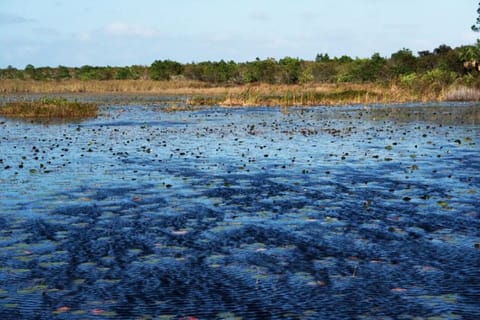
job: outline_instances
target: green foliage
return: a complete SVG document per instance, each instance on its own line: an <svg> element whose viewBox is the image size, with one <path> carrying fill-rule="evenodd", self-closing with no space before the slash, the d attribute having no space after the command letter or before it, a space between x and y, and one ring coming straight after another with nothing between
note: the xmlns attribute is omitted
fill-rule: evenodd
<svg viewBox="0 0 480 320"><path fill-rule="evenodd" d="M220 83L235 82L235 80L238 76L238 71L236 63L232 61L228 62L228 63L223 60L219 62L203 62L199 64L200 68L200 72L197 80L215 83L217 84Z"/></svg>
<svg viewBox="0 0 480 320"><path fill-rule="evenodd" d="M129 71L129 77L126 79L134 79L132 80L139 79L148 79L149 77L149 67L145 66L137 65L132 65L134 66L127 67Z"/></svg>
<svg viewBox="0 0 480 320"><path fill-rule="evenodd" d="M343 73L341 73L343 78L340 78L341 82L373 82L377 80L383 76L382 71L387 61L376 52L371 59L357 59L348 64Z"/></svg>
<svg viewBox="0 0 480 320"><path fill-rule="evenodd" d="M310 83L314 82L315 79L313 71L314 67L313 64L309 63L305 63L303 68L302 69L298 79L299 83L304 84Z"/></svg>
<svg viewBox="0 0 480 320"><path fill-rule="evenodd" d="M36 72L35 67L31 64L29 64L25 66L24 73L25 74L27 79L35 79L36 77Z"/></svg>
<svg viewBox="0 0 480 320"><path fill-rule="evenodd" d="M433 81L438 84L449 83L464 76L469 73L476 75L476 71L464 69L464 62L471 62L480 61L480 40L474 45L469 45L453 48L446 45L441 45L432 51L424 50L415 55L408 49L402 49L394 53L388 59L375 52L370 58L352 58L346 55L339 57L331 57L326 53L317 54L314 61L307 61L291 57L285 57L279 60L269 58L239 63L224 60L182 64L171 60L156 60L150 66L102 67L85 65L79 68L71 68L60 65L56 68L44 67L37 68L30 64L22 70L18 70L10 66L5 69L0 69L0 79L64 80L68 79L91 80L111 80L144 79L163 80L182 79L199 81L215 84L245 84L254 83L289 84L353 82L355 83L395 81L403 86L410 87L417 85L424 86L426 81Z"/></svg>
<svg viewBox="0 0 480 320"><path fill-rule="evenodd" d="M96 80L98 79L98 75L97 68L87 65L85 65L78 69L76 73L76 77L81 80Z"/></svg>
<svg viewBox="0 0 480 320"><path fill-rule="evenodd" d="M278 64L274 58L269 58L261 61L258 57L254 62L248 62L244 65L245 71L243 79L245 83L261 82L270 83L272 84L280 81L278 78L280 68Z"/></svg>
<svg viewBox="0 0 480 320"><path fill-rule="evenodd" d="M414 72L416 71L416 59L411 50L404 48L392 54L389 63L389 73L394 76L398 76Z"/></svg>
<svg viewBox="0 0 480 320"><path fill-rule="evenodd" d="M167 60L155 60L151 65L149 70L151 79L154 80L170 80L172 76L180 75L183 71L183 66L179 63L175 61Z"/></svg>
<svg viewBox="0 0 480 320"><path fill-rule="evenodd" d="M334 60L336 62L340 64L344 64L353 62L353 59L350 57L346 55L344 55L339 58L335 57Z"/></svg>
<svg viewBox="0 0 480 320"><path fill-rule="evenodd" d="M71 77L69 69L67 67L63 66L59 65L61 66L58 66L54 76L56 80L59 80L70 79Z"/></svg>
<svg viewBox="0 0 480 320"><path fill-rule="evenodd" d="M317 54L315 60L315 62L328 62L330 61L330 57L329 57L328 53L324 53L326 54Z"/></svg>
<svg viewBox="0 0 480 320"><path fill-rule="evenodd" d="M473 25L472 25L471 29L475 32L480 32L480 3L480 1L478 5L479 7L477 10L478 18L477 16L476 23Z"/></svg>
<svg viewBox="0 0 480 320"><path fill-rule="evenodd" d="M440 68L436 68L434 69L429 71L422 75L422 79L424 82L437 84L444 85L448 85L454 82L457 77L455 73L453 72L444 70Z"/></svg>
<svg viewBox="0 0 480 320"><path fill-rule="evenodd" d="M282 83L291 84L299 83L298 82L300 74L301 62L298 58L286 57L279 61L279 64L283 70L283 71Z"/></svg>
<svg viewBox="0 0 480 320"><path fill-rule="evenodd" d="M115 78L115 79L119 80L123 80L132 79L133 75L131 70L129 67L125 67L123 68L119 68L116 73Z"/></svg>
<svg viewBox="0 0 480 320"><path fill-rule="evenodd" d="M312 74L315 82L335 82L338 71L337 72L337 67L335 62L315 62L311 68L312 70Z"/></svg>
<svg viewBox="0 0 480 320"><path fill-rule="evenodd" d="M480 39L478 39L476 45L467 45L461 46L455 50L457 53L459 58L462 62L475 60L478 61L480 60Z"/></svg>
<svg viewBox="0 0 480 320"><path fill-rule="evenodd" d="M14 66L9 65L6 69L0 69L0 79L24 79L24 72L13 67Z"/></svg>
<svg viewBox="0 0 480 320"><path fill-rule="evenodd" d="M451 71L447 71L440 68L435 68L433 69L421 74L415 73L415 72L399 76L399 81L402 86L411 90L415 92L421 92L426 90L433 92L438 92L454 83L458 77L456 73Z"/></svg>
<svg viewBox="0 0 480 320"><path fill-rule="evenodd" d="M399 77L401 85L410 89L413 89L416 85L418 80L418 76L417 74L413 72L413 73L402 75Z"/></svg>

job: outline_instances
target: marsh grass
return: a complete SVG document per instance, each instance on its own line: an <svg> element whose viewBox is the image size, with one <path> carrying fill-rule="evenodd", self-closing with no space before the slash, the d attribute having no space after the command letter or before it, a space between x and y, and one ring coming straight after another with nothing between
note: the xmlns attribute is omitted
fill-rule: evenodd
<svg viewBox="0 0 480 320"><path fill-rule="evenodd" d="M442 87L417 87L413 88L392 82L386 84L378 83L339 83L335 84L323 83L319 84L287 85L258 83L243 85L217 85L205 82L184 80L166 81L138 80L109 80L103 81L93 80L85 81L75 80L53 81L11 80L0 80L0 92L6 95L13 94L96 94L101 93L146 95L174 97L183 97L185 104L192 106L210 106L214 105L227 106L297 106L367 104L438 101L445 99L446 90Z"/></svg>
<svg viewBox="0 0 480 320"><path fill-rule="evenodd" d="M455 87L451 88L446 92L445 96L445 100L448 101L480 101L480 89L475 88L471 88L462 86L463 87Z"/></svg>
<svg viewBox="0 0 480 320"><path fill-rule="evenodd" d="M1 106L0 107L0 115L2 116L22 118L47 118L51 119L58 118L82 118L95 117L97 113L98 109L97 105L93 103L86 103L74 101L69 101L63 98L43 98L33 101L20 101L8 102Z"/></svg>
<svg viewBox="0 0 480 320"><path fill-rule="evenodd" d="M204 82L183 80L175 81L132 80L84 80L45 81L23 80L0 80L0 93L9 94L35 93L44 94L75 93L137 93L166 95L190 93L201 93L206 90L215 91L215 86Z"/></svg>
<svg viewBox="0 0 480 320"><path fill-rule="evenodd" d="M207 105L212 104L224 106L256 106L260 105L269 106L295 106L334 105L368 104L435 101L440 101L440 96L438 92L417 92L394 85L385 86L374 84L340 84L334 85L325 84L317 86L281 85L261 85L227 88L225 93L215 96L192 96L187 103L195 105Z"/></svg>

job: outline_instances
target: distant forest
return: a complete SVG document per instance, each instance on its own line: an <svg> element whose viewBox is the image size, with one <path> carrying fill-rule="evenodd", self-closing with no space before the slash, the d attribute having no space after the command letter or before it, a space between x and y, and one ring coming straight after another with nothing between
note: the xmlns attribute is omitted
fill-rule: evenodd
<svg viewBox="0 0 480 320"><path fill-rule="evenodd" d="M81 67L36 67L30 64L22 70L10 66L0 70L0 79L17 79L47 81L59 81L71 79L80 80L125 80L146 79L167 81L174 80L187 80L200 81L218 85L236 85L256 83L283 84L332 83L377 83L397 81L406 86L427 83L437 83L442 86L457 83L470 85L479 83L480 39L476 45L468 45L452 48L446 45L442 45L432 51L421 51L415 54L410 49L402 49L392 54L388 58L376 53L369 58L354 58L347 56L331 57L327 54L318 54L313 61L287 57L278 60L271 58L245 62L223 61L210 61L184 64L169 60L156 60L149 66L134 65L125 67L97 66L85 65Z"/></svg>

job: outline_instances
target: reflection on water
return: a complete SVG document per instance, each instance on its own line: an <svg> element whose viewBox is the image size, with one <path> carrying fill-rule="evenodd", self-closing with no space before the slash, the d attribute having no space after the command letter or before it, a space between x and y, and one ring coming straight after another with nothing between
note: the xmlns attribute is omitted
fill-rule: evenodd
<svg viewBox="0 0 480 320"><path fill-rule="evenodd" d="M163 113L160 106L107 107L99 118L75 124L40 125L11 120L0 120L0 314L1 318L78 319L105 317L117 319L153 318L166 319L319 319L364 318L447 319L479 317L480 271L478 261L480 234L478 204L480 164L478 106L400 107L290 108L286 114L274 108L215 109L192 112Z"/></svg>

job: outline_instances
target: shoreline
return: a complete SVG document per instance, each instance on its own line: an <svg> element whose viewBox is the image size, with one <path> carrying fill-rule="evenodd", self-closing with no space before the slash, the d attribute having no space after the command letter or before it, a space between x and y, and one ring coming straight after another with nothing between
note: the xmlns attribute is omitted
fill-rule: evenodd
<svg viewBox="0 0 480 320"><path fill-rule="evenodd" d="M480 90L473 88L451 86L431 89L432 90L406 88L393 82L385 84L369 83L313 84L299 85L275 85L260 83L245 85L217 86L202 82L184 81L121 80L113 80L99 81L95 80L85 81L74 80L60 81L0 80L0 94L3 100L17 100L21 99L30 100L45 97L66 97L100 103L118 102L133 103L163 103L168 104L172 111L204 106L240 107L263 106L279 106L283 107L302 106L332 106L355 105L394 104L457 101L471 102L480 101Z"/></svg>

